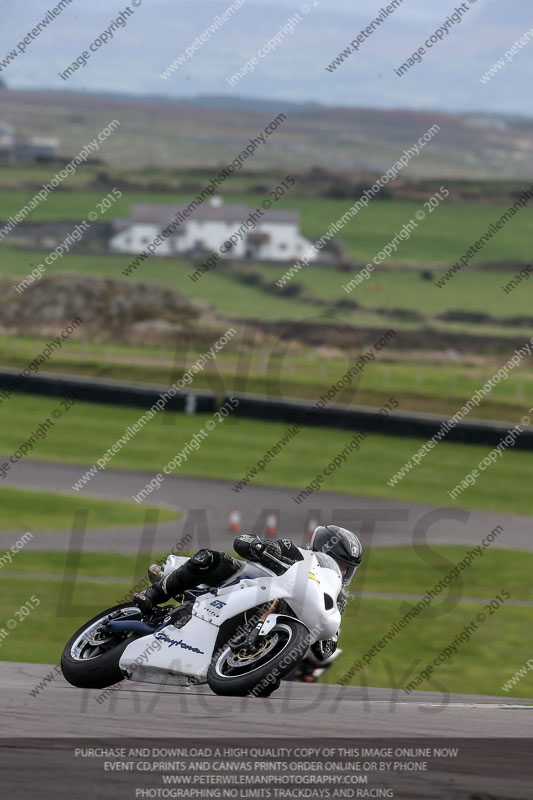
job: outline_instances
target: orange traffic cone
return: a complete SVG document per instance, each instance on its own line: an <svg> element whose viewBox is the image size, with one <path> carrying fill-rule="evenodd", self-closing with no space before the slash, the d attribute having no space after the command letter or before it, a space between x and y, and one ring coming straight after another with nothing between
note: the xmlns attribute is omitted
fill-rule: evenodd
<svg viewBox="0 0 533 800"><path fill-rule="evenodd" d="M265 531L266 535L273 538L277 536L278 530L278 523L277 516L275 512L271 512L267 514L266 523L266 527Z"/></svg>
<svg viewBox="0 0 533 800"><path fill-rule="evenodd" d="M312 538L314 531L319 524L319 522L316 518L312 517L310 517L307 524L307 538L309 542Z"/></svg>
<svg viewBox="0 0 533 800"><path fill-rule="evenodd" d="M230 514L229 521L229 529L231 533L239 533L241 529L241 515L238 509L233 509Z"/></svg>

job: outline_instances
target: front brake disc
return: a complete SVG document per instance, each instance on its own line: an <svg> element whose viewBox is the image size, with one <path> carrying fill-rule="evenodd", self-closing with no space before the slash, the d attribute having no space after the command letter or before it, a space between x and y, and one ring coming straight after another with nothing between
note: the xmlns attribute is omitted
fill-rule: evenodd
<svg viewBox="0 0 533 800"><path fill-rule="evenodd" d="M231 652L226 658L226 665L233 667L241 667L248 663L252 663L271 652L276 645L279 639L279 635L275 633L270 637L266 637L261 641L253 652L249 652L244 646L237 651Z"/></svg>

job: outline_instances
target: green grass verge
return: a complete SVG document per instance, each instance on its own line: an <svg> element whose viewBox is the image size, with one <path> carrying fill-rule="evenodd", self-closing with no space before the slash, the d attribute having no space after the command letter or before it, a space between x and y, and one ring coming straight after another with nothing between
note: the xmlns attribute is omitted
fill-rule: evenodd
<svg viewBox="0 0 533 800"><path fill-rule="evenodd" d="M400 690L407 685L447 647L480 612L486 614L486 619L473 634L470 640L461 644L455 655L436 668L430 680L422 683L418 689L428 691L505 696L502 687L531 656L531 647L523 632L531 625L532 609L505 605L490 616L483 603L475 604L460 603L454 609L436 616L420 614L380 651L363 670L354 670L347 685L364 685L376 687L391 687L399 690L398 699L407 696ZM392 600L377 600L366 598L359 604L349 605L344 616L340 642L343 652L341 656L332 666L326 677L327 683L337 683L350 673L356 663L389 631L392 624L403 616L400 604ZM509 696L533 697L533 672L529 674L509 692Z"/></svg>
<svg viewBox="0 0 533 800"><path fill-rule="evenodd" d="M359 592L379 592L424 594L450 573L474 546L468 545L434 545L423 548L418 554L412 547L367 547L365 557L351 588ZM102 579L115 579L133 584L146 575L148 564L165 560L167 553L133 555L129 554L84 552L76 555L78 559L75 569L70 555L63 551L49 551L39 552L22 550L2 570L3 577L20 577L24 572L42 575L67 575L83 582L83 578ZM460 571L460 580L453 580L450 591L454 596L490 598L502 587L512 586L513 600L533 601L533 589L530 576L533 570L533 553L491 548L483 549L483 556L475 558L467 569ZM505 545L505 531L498 538L498 545ZM439 603L448 592L446 588L440 595Z"/></svg>
<svg viewBox="0 0 533 800"><path fill-rule="evenodd" d="M101 610L115 605L125 592L123 587L105 583L88 583L35 579L30 581L16 580L8 580L0 582L0 600L2 611L0 629L7 629L5 624L11 617L17 621L17 626L9 632L9 636L0 642L0 660L58 664L65 642L82 624ZM19 623L14 613L28 602L33 595L40 600L39 606ZM69 589L73 592L72 597L68 596Z"/></svg>
<svg viewBox="0 0 533 800"><path fill-rule="evenodd" d="M101 553L85 552L68 553L64 551L26 551L22 550L12 559L12 563L5 566L2 570L3 577L20 577L21 573L37 573L43 576L69 576L81 581L85 578L98 579L117 579L121 584L125 581L131 581L132 585L147 574L147 569L150 564L155 562L159 563L167 557L168 553L146 554L141 553L137 555L117 553ZM179 555L192 555L184 552ZM74 558L76 563L74 567Z"/></svg>
<svg viewBox="0 0 533 800"><path fill-rule="evenodd" d="M10 531L43 531L48 530L61 531L70 529L76 512L87 513L87 527L98 529L125 526L141 526L145 519L147 509L133 502L129 502L98 499L52 492L0 487L0 529ZM180 518L180 513L167 508L152 506L151 510L158 513L159 522L171 521Z"/></svg>
<svg viewBox="0 0 533 800"><path fill-rule="evenodd" d="M370 547L363 564L358 571L352 589L363 592L367 591L418 594L423 595L451 573L467 554L475 550L475 545L430 545L421 547L418 553L413 547L402 546L386 548ZM513 600L533 601L533 587L531 581L533 566L533 553L502 549L505 545L505 530L495 540L495 545L482 549L482 556L476 555L465 569L458 572L459 578L452 577L449 589L444 589L440 595L440 600L449 593L455 596L491 598L503 587L507 587L512 594Z"/></svg>
<svg viewBox="0 0 533 800"><path fill-rule="evenodd" d="M413 410L452 416L499 368L506 358L494 358L482 365L462 364L444 364L386 361L385 353L377 362L367 365L359 384L345 389L337 398L337 402L380 407L392 396L396 397L402 410ZM356 357L355 353L320 360L317 368L316 355L312 350L289 354L282 358L263 349L251 354L245 373L239 365L240 354L230 350L219 355L215 371L208 368L195 377L195 387L215 391L220 397L225 392L244 392L315 400L343 376ZM167 385L179 378L201 352L178 351L170 347L112 344L72 340L65 344L45 366L46 371ZM512 370L507 380L499 382L479 408L472 409L470 418L516 421L523 415L525 398L533 392L533 375L527 367ZM42 352L49 340L45 337L0 336L0 364L22 370Z"/></svg>
<svg viewBox="0 0 533 800"><path fill-rule="evenodd" d="M323 481L322 489L366 496L525 514L531 514L531 495L528 481L523 479L528 472L531 456L529 452L509 450L453 503L447 494L488 454L490 447L442 442L394 488L386 483L420 447L424 440L373 434L362 442L359 452L353 452L344 465ZM137 409L79 402L50 429L46 438L37 441L31 454L32 458L89 465L94 464L142 413ZM280 440L286 429L285 425L230 417L213 429L197 451L192 452L178 474L224 479L237 482L262 456ZM354 432L307 427L288 443L260 475L258 483L294 488L296 495L346 447ZM110 467L157 473L201 430L210 417L203 415L193 416L167 413L159 415L141 430L110 462ZM0 452L7 455L16 451L58 404L54 398L20 395L3 410L9 423L0 434ZM315 494L308 503L319 499ZM80 466L80 477L86 470Z"/></svg>

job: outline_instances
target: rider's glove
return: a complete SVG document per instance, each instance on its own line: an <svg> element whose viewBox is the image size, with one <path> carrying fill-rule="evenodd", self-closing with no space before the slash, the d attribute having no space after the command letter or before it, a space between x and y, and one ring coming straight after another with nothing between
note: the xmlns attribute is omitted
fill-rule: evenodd
<svg viewBox="0 0 533 800"><path fill-rule="evenodd" d="M282 559L282 550L279 544L275 541L259 542L254 548L257 560L263 562L268 566L269 562L268 555L271 555L278 559Z"/></svg>
<svg viewBox="0 0 533 800"><path fill-rule="evenodd" d="M143 615L144 616L150 615L153 611L158 602L160 602L159 592L155 586L152 586L144 590L137 592L132 595L132 600L138 607Z"/></svg>

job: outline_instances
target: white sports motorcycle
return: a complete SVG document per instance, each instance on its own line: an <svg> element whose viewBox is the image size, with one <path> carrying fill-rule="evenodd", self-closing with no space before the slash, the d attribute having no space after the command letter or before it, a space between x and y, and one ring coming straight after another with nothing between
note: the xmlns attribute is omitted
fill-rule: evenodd
<svg viewBox="0 0 533 800"><path fill-rule="evenodd" d="M333 637L339 629L341 617L336 601L342 586L341 570L330 556L320 552L302 551L303 560L294 562L264 553L276 566L276 572L262 564L245 561L237 573L216 588L201 587L185 592L182 605L157 608L149 619L142 619L139 609L130 603L123 603L96 616L73 635L65 647L61 661L62 674L72 685L83 688L106 688L124 679L152 683L183 686L207 683L216 694L222 695L267 697L279 686L280 680L302 660L311 644ZM185 557L169 555L160 576L164 577L186 561ZM285 570L280 576L279 565Z"/></svg>

